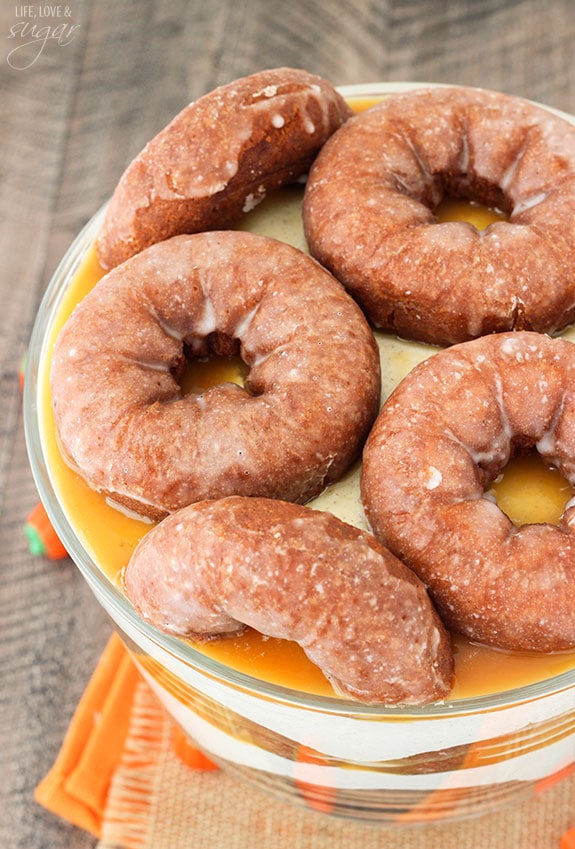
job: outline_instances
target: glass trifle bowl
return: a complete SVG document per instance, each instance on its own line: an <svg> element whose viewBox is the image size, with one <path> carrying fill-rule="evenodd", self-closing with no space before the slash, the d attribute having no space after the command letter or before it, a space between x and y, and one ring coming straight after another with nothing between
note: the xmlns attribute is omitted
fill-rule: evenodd
<svg viewBox="0 0 575 849"><path fill-rule="evenodd" d="M100 494L93 492L61 458L51 408L49 376L52 349L57 333L74 306L103 273L97 266L93 245L106 211L101 209L76 238L55 273L39 309L30 344L24 394L25 425L30 460L40 497L63 544L117 630L141 673L172 718L199 749L228 772L284 799L329 814L383 823L406 824L455 819L475 815L532 794L568 773L575 760L575 652L540 656L490 650L453 635L456 667L454 689L447 700L420 707L388 707L364 704L335 695L328 682L296 646L248 632L244 637L199 644L165 635L139 617L122 591L118 577L132 550L151 525L115 509ZM279 190L246 217L240 227L286 240L305 251L300 211L301 187ZM437 351L431 346L409 342L377 333L383 369L382 397L418 362ZM310 504L361 526L365 524L359 499L358 466ZM395 83L344 87L340 90L356 109L364 108L383 97L425 85Z"/></svg>

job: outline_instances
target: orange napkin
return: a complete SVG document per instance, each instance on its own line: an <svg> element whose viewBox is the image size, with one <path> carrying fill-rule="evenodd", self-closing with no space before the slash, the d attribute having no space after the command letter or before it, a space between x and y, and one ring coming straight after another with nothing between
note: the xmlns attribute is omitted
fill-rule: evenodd
<svg viewBox="0 0 575 849"><path fill-rule="evenodd" d="M122 757L128 732L136 688L142 685L141 677L119 637L114 633L108 643L74 715L65 737L59 754L51 770L36 788L35 796L37 803L100 838L108 793L112 779ZM195 769L216 768L205 756L191 745L183 733L173 724L172 745L174 751L183 762ZM149 727L148 733L153 736L155 728Z"/></svg>

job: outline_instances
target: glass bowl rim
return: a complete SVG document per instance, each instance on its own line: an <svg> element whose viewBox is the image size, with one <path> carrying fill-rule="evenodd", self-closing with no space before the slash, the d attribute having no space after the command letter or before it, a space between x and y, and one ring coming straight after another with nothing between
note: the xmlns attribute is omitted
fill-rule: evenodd
<svg viewBox="0 0 575 849"><path fill-rule="evenodd" d="M269 699L309 710L349 716L392 721L411 718L432 719L470 713L480 713L542 698L575 686L575 668L531 684L487 695L440 701L425 705L390 706L381 704L368 704L334 696L322 696L272 683L239 671L205 655L174 637L164 634L140 618L124 595L102 572L82 546L58 500L44 452L39 421L38 374L48 341L48 333L66 291L86 252L92 245L103 220L107 206L106 202L88 221L71 243L53 274L39 306L31 334L26 364L23 401L25 437L30 465L40 498L57 533L70 556L93 591L103 594L110 609L114 611L114 623L122 628L122 618L127 619L133 629L183 664L228 686L246 691L259 698ZM380 97L422 88L449 85L434 83L402 82L374 83L339 86L338 90L347 98ZM544 107L574 123L575 118L550 107Z"/></svg>

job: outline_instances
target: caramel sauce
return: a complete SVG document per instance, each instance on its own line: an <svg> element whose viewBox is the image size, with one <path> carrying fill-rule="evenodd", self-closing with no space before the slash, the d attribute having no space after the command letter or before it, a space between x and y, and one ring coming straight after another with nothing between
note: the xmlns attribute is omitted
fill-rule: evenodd
<svg viewBox="0 0 575 849"><path fill-rule="evenodd" d="M183 394L200 394L211 386L226 383L234 383L243 387L245 377L248 371L247 367L239 357L218 357L214 356L190 362L187 368L179 381Z"/></svg>
<svg viewBox="0 0 575 849"><path fill-rule="evenodd" d="M502 476L493 483L489 491L496 499L498 505L515 525L547 522L551 524L557 524L573 494L571 487L557 470L545 464L537 451L523 456L517 457L509 464Z"/></svg>
<svg viewBox="0 0 575 849"><path fill-rule="evenodd" d="M49 391L50 352L52 344L48 344L39 377L41 432L54 488L69 520L89 554L111 581L116 583L136 544L150 528L150 524L126 515L111 506L66 465L59 451ZM453 636L456 670L452 698L474 697L518 687L554 676L575 666L575 653L537 655L496 651L471 644L462 637ZM193 646L202 653L252 676L295 689L322 695L334 695L331 687L318 668L311 663L297 644L266 637L248 629L241 637L215 640ZM536 457L512 460L492 490L504 510L517 522L556 522L572 492L558 474L545 468ZM289 189L277 193L246 218L246 229L264 232L305 248L299 216L300 190ZM201 391L209 385L226 380L242 383L246 368L241 361L214 359L191 364L183 382L183 391ZM76 303L89 291L103 274L92 249L87 255L64 297L51 331L51 343ZM391 373L390 383L397 383L412 366L435 349L381 335L378 341ZM330 509L353 522L360 518L356 468L339 484L316 500L314 506ZM485 215L498 218L498 213L458 203L458 215L466 215L475 226L485 226Z"/></svg>
<svg viewBox="0 0 575 849"><path fill-rule="evenodd" d="M466 222L473 225L479 231L485 230L489 225L495 222L508 220L508 215L502 211L494 208L489 208L477 203L461 199L447 197L443 199L434 212L436 218L438 223L443 223L449 221L453 221Z"/></svg>

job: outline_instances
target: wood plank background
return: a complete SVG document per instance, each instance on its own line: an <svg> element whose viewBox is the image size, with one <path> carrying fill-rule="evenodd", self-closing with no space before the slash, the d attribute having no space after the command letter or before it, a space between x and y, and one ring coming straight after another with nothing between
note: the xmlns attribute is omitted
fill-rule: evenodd
<svg viewBox="0 0 575 849"><path fill-rule="evenodd" d="M128 161L183 105L217 85L262 68L283 65L303 66L340 84L375 81L438 81L490 87L531 98L575 113L575 4L570 0L312 0L77 0L61 7L66 17L30 18L25 9L40 13L44 5L25 6L0 0L0 286L1 421L0 426L0 846L12 849L88 849L94 839L43 812L34 804L31 791L53 761L74 708L111 629L77 571L68 561L56 565L30 556L21 525L37 498L25 454L18 373L39 302L54 268L76 233L109 195ZM68 36L40 43L29 35L32 24L56 27L63 23L73 28Z"/></svg>

